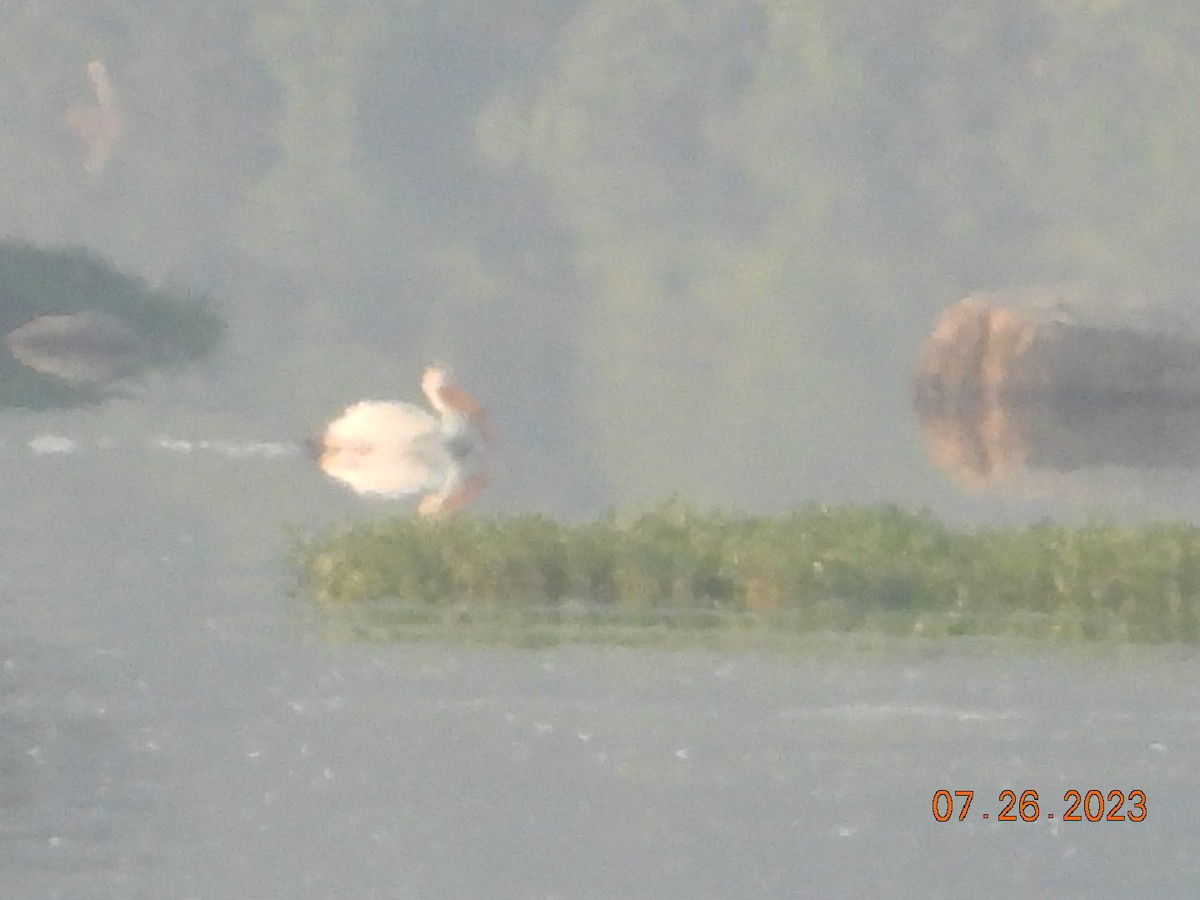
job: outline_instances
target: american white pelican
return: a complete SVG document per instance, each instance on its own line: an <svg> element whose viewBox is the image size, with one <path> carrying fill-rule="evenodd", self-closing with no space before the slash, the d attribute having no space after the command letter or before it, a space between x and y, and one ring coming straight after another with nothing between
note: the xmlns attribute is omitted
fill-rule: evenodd
<svg viewBox="0 0 1200 900"><path fill-rule="evenodd" d="M490 433L483 410L471 397L450 382L444 369L430 366L425 371L420 385L436 415L406 402L362 401L349 407L310 443L322 471L361 494L376 494L391 497L422 495L417 511L423 518L449 514L471 500L487 483L486 460Z"/></svg>

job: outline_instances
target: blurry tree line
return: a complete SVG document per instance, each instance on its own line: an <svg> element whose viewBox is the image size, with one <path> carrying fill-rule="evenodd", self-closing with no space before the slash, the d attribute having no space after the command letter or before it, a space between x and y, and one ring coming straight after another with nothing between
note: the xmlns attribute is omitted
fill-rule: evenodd
<svg viewBox="0 0 1200 900"><path fill-rule="evenodd" d="M281 0L184 4L12 0L3 37L12 115L29 117L37 96L66 97L87 58L104 57L145 127L131 130L127 159L140 158L139 177L117 171L111 207L131 234L162 246L181 220L213 230L211 256L279 288L269 300L236 296L248 322L282 321L280 390L291 389L296 373L358 350L395 373L439 355L493 403L510 447L555 490L572 477L595 497L635 502L679 490L695 501L772 507L802 501L816 471L834 491L862 478L848 454L886 461L878 424L903 421L911 355L940 307L972 290L1075 279L1123 282L1188 305L1200 255L1190 252L1200 198L1200 7L1182 0L948 0L920 5L898 0ZM135 216L135 209L187 208L172 221ZM35 54L53 33L58 70ZM56 125L61 153L74 150ZM540 500L532 476L524 494Z"/></svg>

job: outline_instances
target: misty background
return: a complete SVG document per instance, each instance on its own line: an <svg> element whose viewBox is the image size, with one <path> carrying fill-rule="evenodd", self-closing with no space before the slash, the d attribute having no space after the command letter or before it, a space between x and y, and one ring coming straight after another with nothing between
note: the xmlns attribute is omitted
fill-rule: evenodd
<svg viewBox="0 0 1200 900"><path fill-rule="evenodd" d="M415 399L422 365L441 361L490 409L500 437L499 468L484 506L579 516L678 495L696 504L770 512L808 502L891 501L960 510L915 441L908 382L914 355L941 308L973 291L1077 280L1123 284L1172 304L1193 305L1200 71L1200 14L1190 6L1053 2L745 2L394 2L291 0L254 3L15 2L5 8L0 234L45 245L82 244L152 283L211 293L230 324L227 346L187 402L246 418L245 436L273 440L303 437L352 399ZM121 128L99 171L66 112L95 101L84 67L97 58L107 65Z"/></svg>

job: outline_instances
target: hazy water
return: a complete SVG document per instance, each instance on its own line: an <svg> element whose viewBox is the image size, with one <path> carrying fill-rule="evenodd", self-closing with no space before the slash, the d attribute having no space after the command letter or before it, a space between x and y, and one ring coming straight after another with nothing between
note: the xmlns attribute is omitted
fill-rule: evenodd
<svg viewBox="0 0 1200 900"><path fill-rule="evenodd" d="M200 376L165 380L95 411L0 415L0 898L662 898L1196 896L1200 663L1191 651L1153 647L1114 658L1057 644L908 643L873 649L834 640L791 658L575 647L535 652L434 645L380 647L334 644L306 623L303 598L290 597L286 529L393 514L400 506L363 502L321 478L292 443L362 396L417 400L420 367L444 353L490 408L500 437L495 482L480 500L483 510L541 509L578 518L620 501L593 456L613 423L575 408L589 365L579 361L580 315L611 285L586 281L570 260L594 252L545 205L543 182L477 207L473 115L441 124L472 91L434 51L410 78L411 45L373 44L342 57L339 42L296 40L294 61L254 52L242 70L227 63L289 20L275 9L245 41L236 16L214 11L204 31L141 16L127 43L115 18L26 3L13 62L0 226L4 237L87 246L136 276L214 295L230 323L227 346ZM1200 518L1200 480L1187 471L1034 477L997 496L963 497L924 459L910 408L909 364L937 303L978 287L952 277L869 340L858 326L828 337L833 385L886 349L887 378L835 388L802 435L785 434L756 461L715 456L727 484L689 483L755 507L784 508L812 501L923 504L957 523L1087 515L1096 508L1131 518ZM974 789L980 816L1003 789L1038 789L1047 810L1070 788L1143 789L1151 809L1145 823L934 823L933 791ZM83 65L103 51L131 115L107 173L84 171L84 151L63 124L67 108L91 101ZM390 101L361 108L336 72L393 60L362 89ZM857 320L854 284L803 332ZM322 4L314 35L373 6ZM694 435L666 431L661 445L695 447ZM506 83L485 65L479 75L488 96ZM781 396L803 401L809 386L785 384ZM357 119L381 146L349 137ZM530 85L554 81L537 62ZM481 62L473 46L447 58Z"/></svg>
<svg viewBox="0 0 1200 900"><path fill-rule="evenodd" d="M531 651L428 645L382 647L328 643L305 622L303 599L289 596L284 528L392 511L347 497L279 445L190 434L191 452L97 416L76 421L73 449L28 441L68 429L9 431L0 486L6 501L0 600L0 875L4 896L38 898L643 897L1193 896L1200 879L1197 857L1200 659L1180 647L1125 650L965 641L863 645L852 640L815 640L810 651L793 657L576 647ZM1144 790L1150 811L1144 823L995 822L1004 788L1039 790L1043 811L1061 813L1069 789ZM938 824L930 800L939 789L977 791L971 822Z"/></svg>

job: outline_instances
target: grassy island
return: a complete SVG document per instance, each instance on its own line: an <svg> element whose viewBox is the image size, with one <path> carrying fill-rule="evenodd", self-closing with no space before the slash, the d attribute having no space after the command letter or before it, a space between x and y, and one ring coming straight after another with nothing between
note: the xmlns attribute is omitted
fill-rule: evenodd
<svg viewBox="0 0 1200 900"><path fill-rule="evenodd" d="M630 643L760 642L813 632L940 635L1006 635L1148 642L1197 642L1200 626L1200 528L1184 524L1157 524L1133 528L1104 524L1075 527L1051 523L967 531L951 529L927 514L890 507L812 507L773 517L693 511L676 502L636 517L607 516L591 523L567 525L537 514L502 518L461 518L433 524L408 518L340 528L297 539L300 591L318 601L327 618L361 639L395 640L437 635L539 643L578 640Z"/></svg>

